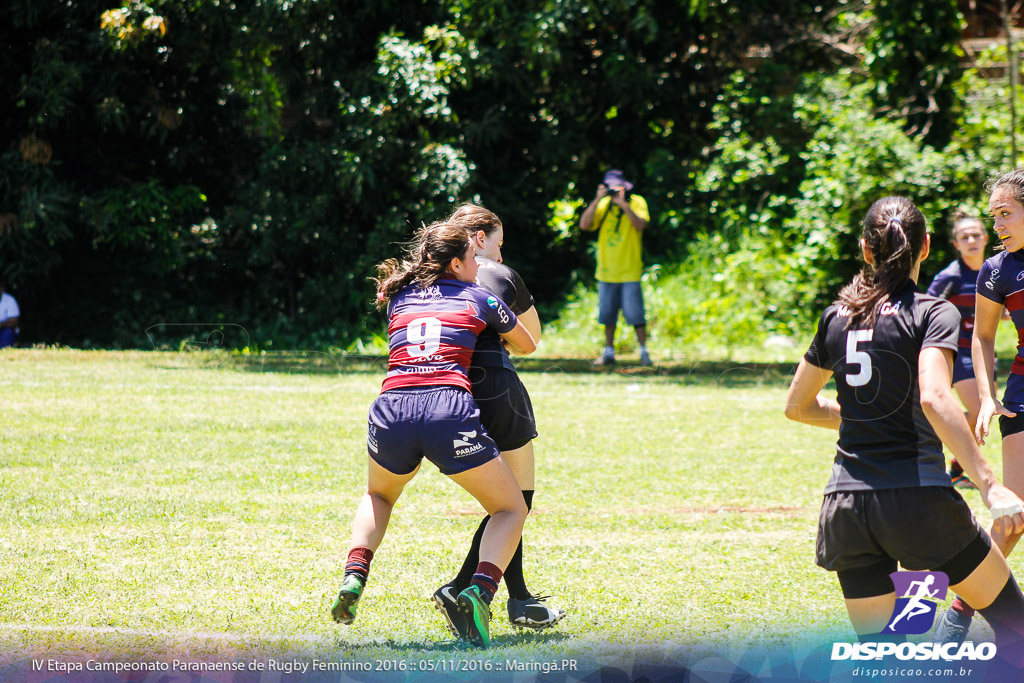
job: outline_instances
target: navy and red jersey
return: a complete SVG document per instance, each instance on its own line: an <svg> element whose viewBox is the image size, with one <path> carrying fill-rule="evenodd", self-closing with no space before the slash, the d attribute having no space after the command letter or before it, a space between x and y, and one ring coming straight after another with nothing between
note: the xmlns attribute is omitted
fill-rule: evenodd
<svg viewBox="0 0 1024 683"><path fill-rule="evenodd" d="M428 287L408 286L399 291L389 303L389 366L381 391L404 387L449 385L471 390L468 371L478 336L484 329L491 328L501 335L510 331L517 325L517 318L505 303L475 283L466 283L456 280L443 279Z"/></svg>
<svg viewBox="0 0 1024 683"><path fill-rule="evenodd" d="M520 275L512 268L481 256L477 256L478 269L477 282L508 305L517 316L533 307L535 302ZM472 365L478 367L504 367L511 370L516 370L508 352L497 333L491 330L483 330L480 335L472 361Z"/></svg>
<svg viewBox="0 0 1024 683"><path fill-rule="evenodd" d="M936 275L927 290L927 294L948 300L956 307L961 317L961 324L958 345L960 354L970 355L971 344L974 324L976 288L979 271L972 270L958 258Z"/></svg>
<svg viewBox="0 0 1024 683"><path fill-rule="evenodd" d="M921 409L918 375L919 355L922 348L935 347L956 351L960 319L955 307L947 301L919 292L911 280L881 306L873 328L848 327L849 312L846 306L833 304L821 314L816 335L805 356L806 362L834 373L841 413L841 423L832 475L824 492L886 489L925 486L952 486L946 471L941 442Z"/></svg>
<svg viewBox="0 0 1024 683"><path fill-rule="evenodd" d="M986 260L979 272L977 283L977 294L1006 307L1018 333L1017 350L1007 381L1003 402L1004 406L1015 413L1024 409L1024 251L1010 252L1003 251Z"/></svg>

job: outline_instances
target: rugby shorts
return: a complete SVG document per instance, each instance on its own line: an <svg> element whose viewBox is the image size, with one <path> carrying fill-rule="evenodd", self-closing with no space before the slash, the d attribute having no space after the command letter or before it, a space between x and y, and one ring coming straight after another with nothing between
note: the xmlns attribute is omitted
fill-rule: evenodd
<svg viewBox="0 0 1024 683"><path fill-rule="evenodd" d="M473 396L479 406L481 420L488 433L502 452L514 450L522 447L538 436L532 402L525 387L515 371L504 367L482 367L472 366L469 375L472 382Z"/></svg>
<svg viewBox="0 0 1024 683"><path fill-rule="evenodd" d="M820 510L816 546L816 563L829 571L853 570L895 560L907 570L916 571L934 569L950 561L975 540L982 531L968 505L953 487L927 486L874 490L840 491L826 494Z"/></svg>
<svg viewBox="0 0 1024 683"><path fill-rule="evenodd" d="M369 456L382 467L395 474L404 475L414 471L424 457L435 464L444 475L457 474L485 464L499 455L499 448L488 435L480 419L480 412L470 392L450 385L393 389L381 393L371 406L368 423L367 448Z"/></svg>

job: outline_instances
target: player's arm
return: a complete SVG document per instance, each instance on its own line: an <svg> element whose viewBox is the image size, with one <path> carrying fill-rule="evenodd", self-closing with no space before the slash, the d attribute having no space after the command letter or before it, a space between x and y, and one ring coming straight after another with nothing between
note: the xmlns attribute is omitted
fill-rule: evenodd
<svg viewBox="0 0 1024 683"><path fill-rule="evenodd" d="M975 317L972 340L972 357L979 394L980 406L977 423L972 426L978 443L984 444L984 437L989 434L989 423L994 415L1016 416L1007 410L995 396L994 377L994 356L995 338L1003 308L1002 304L980 295L976 299Z"/></svg>
<svg viewBox="0 0 1024 683"><path fill-rule="evenodd" d="M800 363L788 391L785 415L789 419L811 425L838 430L841 424L840 407L837 401L823 397L819 393L832 375L832 371L817 367L803 358Z"/></svg>
<svg viewBox="0 0 1024 683"><path fill-rule="evenodd" d="M920 402L925 415L941 440L950 450L969 477L978 487L983 501L992 512L996 531L1002 527L1004 532L1018 534L1024 529L1024 505L1016 495L999 483L973 437L961 407L953 395L951 384L953 353L951 349L935 347L924 347L919 354L919 382Z"/></svg>
<svg viewBox="0 0 1024 683"><path fill-rule="evenodd" d="M520 318L514 328L508 332L500 335L509 345L511 351L517 355L527 355L536 350L536 343L533 337Z"/></svg>
<svg viewBox="0 0 1024 683"><path fill-rule="evenodd" d="M538 313L535 306L531 307L518 316L519 321L524 325L529 332L535 343L539 343L542 333L542 328ZM517 353L516 355L522 355Z"/></svg>

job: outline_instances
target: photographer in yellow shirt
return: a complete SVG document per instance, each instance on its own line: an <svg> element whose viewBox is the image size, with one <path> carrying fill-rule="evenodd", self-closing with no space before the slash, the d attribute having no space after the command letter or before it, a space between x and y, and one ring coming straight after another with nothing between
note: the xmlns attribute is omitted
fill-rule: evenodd
<svg viewBox="0 0 1024 683"><path fill-rule="evenodd" d="M640 195L632 193L633 183L626 180L621 170L613 169L607 172L594 197L581 216L581 229L585 231L598 230L598 244L596 277L599 285L599 323L605 326L606 345L602 354L595 362L598 366L615 364L614 337L620 308L626 320L636 331L640 354L640 365L652 365L646 346L646 321L640 280L643 272L642 251L642 234L649 221L647 202Z"/></svg>

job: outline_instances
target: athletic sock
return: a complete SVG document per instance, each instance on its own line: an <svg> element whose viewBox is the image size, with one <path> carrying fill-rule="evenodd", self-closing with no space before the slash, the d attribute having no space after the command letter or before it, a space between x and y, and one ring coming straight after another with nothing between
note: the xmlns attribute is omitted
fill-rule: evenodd
<svg viewBox="0 0 1024 683"><path fill-rule="evenodd" d="M1012 573L996 599L987 607L979 610L994 631L999 657L1017 668L1024 666L1024 597Z"/></svg>
<svg viewBox="0 0 1024 683"><path fill-rule="evenodd" d="M480 562L472 579L471 586L476 586L480 591L486 603L490 604L501 580L503 572L498 566L488 562Z"/></svg>
<svg viewBox="0 0 1024 683"><path fill-rule="evenodd" d="M470 548L458 573L451 583L456 593L461 592L470 585L479 562L479 550L485 528L491 518L489 514L481 521L474 535ZM521 540L506 572L506 583L509 588L510 596L519 599L525 599L531 596L526 587L522 569L522 542ZM534 490L522 491L529 512L532 508ZM513 581L511 585L507 583Z"/></svg>
<svg viewBox="0 0 1024 683"><path fill-rule="evenodd" d="M639 352L642 354L647 353L647 349L646 345L639 345Z"/></svg>
<svg viewBox="0 0 1024 683"><path fill-rule="evenodd" d="M606 346L604 350L604 355L610 356L614 356L614 347L612 346Z"/></svg>
<svg viewBox="0 0 1024 683"><path fill-rule="evenodd" d="M523 544L521 538L518 546L505 571L504 578L509 597L519 600L525 600L533 596L526 587L523 569ZM523 490L523 495L528 511L532 510L532 504L535 490Z"/></svg>
<svg viewBox="0 0 1024 683"><path fill-rule="evenodd" d="M470 548L458 573L452 583L456 594L461 592L467 588L471 583L479 561L479 550L484 531L488 522L491 518L489 514L480 522L472 540Z"/></svg>
<svg viewBox="0 0 1024 683"><path fill-rule="evenodd" d="M365 547L353 547L349 552L345 569L345 576L355 574L361 577L365 583L368 576L370 565L374 555L374 551Z"/></svg>
<svg viewBox="0 0 1024 683"><path fill-rule="evenodd" d="M967 617L973 617L977 611L970 606L959 596L957 596L951 606L951 608Z"/></svg>

